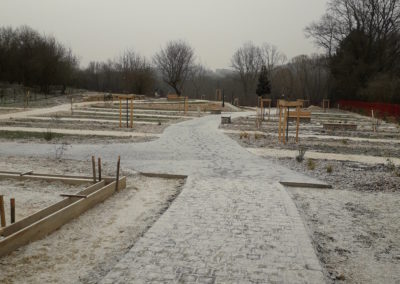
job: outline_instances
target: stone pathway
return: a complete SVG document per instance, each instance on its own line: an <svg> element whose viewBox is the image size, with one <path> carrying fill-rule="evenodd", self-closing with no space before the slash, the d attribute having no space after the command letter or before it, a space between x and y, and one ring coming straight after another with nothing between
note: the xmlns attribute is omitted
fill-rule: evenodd
<svg viewBox="0 0 400 284"><path fill-rule="evenodd" d="M313 249L310 239L294 204L283 187L277 182L281 179L295 181L315 181L309 178L267 161L250 153L222 133L218 128L221 116L208 116L172 125L167 128L160 139L151 142L134 144L89 145L74 145L67 150L65 158L80 159L89 159L91 155L101 156L103 160L114 161L119 154L122 159L122 167L141 171L178 174L187 174L188 178L183 190L170 207L102 281L102 283L323 283L324 279L321 267ZM15 155L30 155L51 156L55 145L0 143L0 156ZM232 114L233 117L242 114Z"/></svg>

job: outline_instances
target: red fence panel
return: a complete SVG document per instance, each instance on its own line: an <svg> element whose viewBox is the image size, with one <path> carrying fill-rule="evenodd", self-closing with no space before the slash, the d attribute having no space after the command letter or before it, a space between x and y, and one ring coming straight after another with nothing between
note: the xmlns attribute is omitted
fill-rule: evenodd
<svg viewBox="0 0 400 284"><path fill-rule="evenodd" d="M381 117L387 117L391 116L400 119L400 104L393 104L373 102L354 101L350 100L340 100L336 103L338 103L340 108L343 109L359 112L361 111L369 115L371 114L371 110L374 110L374 115Z"/></svg>

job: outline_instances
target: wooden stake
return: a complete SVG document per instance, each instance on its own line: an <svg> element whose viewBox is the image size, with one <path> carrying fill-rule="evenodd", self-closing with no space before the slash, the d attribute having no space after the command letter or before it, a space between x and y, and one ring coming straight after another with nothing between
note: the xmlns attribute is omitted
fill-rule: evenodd
<svg viewBox="0 0 400 284"><path fill-rule="evenodd" d="M117 169L116 184L116 189L115 189L118 193L119 189L119 180L120 164L120 156L118 156Z"/></svg>
<svg viewBox="0 0 400 284"><path fill-rule="evenodd" d="M15 223L15 198L11 198L10 201L10 212L11 220L11 224Z"/></svg>
<svg viewBox="0 0 400 284"><path fill-rule="evenodd" d="M96 181L96 171L95 158L96 157L92 156L92 163L93 179L94 184Z"/></svg>
<svg viewBox="0 0 400 284"><path fill-rule="evenodd" d="M280 142L281 140L281 117L282 109L280 105L279 100L278 101L279 113L279 117L278 132L278 138Z"/></svg>
<svg viewBox="0 0 400 284"><path fill-rule="evenodd" d="M133 128L133 99L131 99L130 102L130 128Z"/></svg>
<svg viewBox="0 0 400 284"><path fill-rule="evenodd" d="M296 134L296 142L297 144L299 140L298 138L299 134L299 130L300 116L300 106L297 106L296 108L297 114L296 112L297 118Z"/></svg>
<svg viewBox="0 0 400 284"><path fill-rule="evenodd" d="M187 114L188 108L188 101L187 103L188 97L186 96L184 100L184 114Z"/></svg>
<svg viewBox="0 0 400 284"><path fill-rule="evenodd" d="M119 98L119 111L120 109L119 118L120 120L119 127L122 128L122 105L121 98Z"/></svg>
<svg viewBox="0 0 400 284"><path fill-rule="evenodd" d="M287 111L285 106L284 111L284 115L283 130L283 143L286 144L287 134L286 135L287 121Z"/></svg>
<svg viewBox="0 0 400 284"><path fill-rule="evenodd" d="M100 182L102 178L101 175L101 159L99 156L98 161L98 168L99 180Z"/></svg>
<svg viewBox="0 0 400 284"><path fill-rule="evenodd" d="M5 227L6 225L5 213L4 208L4 202L3 195L0 195L0 211L1 223L1 227Z"/></svg>

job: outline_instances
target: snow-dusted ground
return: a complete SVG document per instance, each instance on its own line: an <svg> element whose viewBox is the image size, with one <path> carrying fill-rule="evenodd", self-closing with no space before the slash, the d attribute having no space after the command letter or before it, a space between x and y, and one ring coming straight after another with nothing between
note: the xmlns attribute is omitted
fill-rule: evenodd
<svg viewBox="0 0 400 284"><path fill-rule="evenodd" d="M324 281L322 270L302 221L294 204L286 191L278 182L282 179L294 181L315 181L310 178L269 162L248 152L218 130L220 115L214 115L175 124L166 129L160 139L148 143L100 145L74 145L65 152L65 158L82 160L89 159L92 155L101 156L103 160L115 161L120 154L125 168L131 168L142 171L190 175L181 193L171 206L103 280L103 283L139 283L160 281L175 282L223 283L278 282L292 283L296 282L319 283ZM0 143L0 157L15 155L54 156L54 145L34 144Z"/></svg>
<svg viewBox="0 0 400 284"><path fill-rule="evenodd" d="M0 259L0 283L98 283L130 249L140 236L146 232L165 210L180 191L184 181L180 179L167 179L152 177L146 177L133 172L122 165L122 174L128 176L126 189L114 195L65 225L50 235L43 239L17 249L9 255ZM16 201L16 219L19 220L62 199L59 193L75 193L84 187L56 182L5 179L0 181L0 193L6 201L6 217L9 222L8 199L14 197ZM30 169L43 173L52 168L59 174L75 174L79 173L87 175L90 171L90 162L67 160L60 161L51 159L9 157L6 161L13 164L8 167L4 160L0 159L0 170L7 170L26 171ZM103 162L103 173L107 175L115 175L115 164L110 165Z"/></svg>

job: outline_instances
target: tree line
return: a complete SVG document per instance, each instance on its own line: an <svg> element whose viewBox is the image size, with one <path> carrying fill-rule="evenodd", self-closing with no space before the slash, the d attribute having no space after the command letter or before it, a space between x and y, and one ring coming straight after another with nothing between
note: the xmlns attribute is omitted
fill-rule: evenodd
<svg viewBox="0 0 400 284"><path fill-rule="evenodd" d="M305 34L324 50L324 54L300 55L289 60L276 46L266 43L258 46L251 42L246 42L233 53L229 69L212 71L198 62L194 49L187 42L179 40L170 41L149 59L132 50L127 50L114 59L100 62L90 62L87 67L81 68L71 50L58 42L54 37L42 35L28 27L0 28L0 82L14 83L38 88L43 92L48 92L51 86L59 86L64 89L68 85L78 88L104 92L132 93L148 95L174 93L195 98L215 99L215 89L223 89L224 98L228 101L238 98L241 105L257 105L257 94L273 98L304 99L314 104L320 103L322 99L329 98L333 101L344 99L400 103L400 96L398 92L400 85L400 5L398 0L329 0L326 12L319 21L314 22L305 28ZM267 87L259 85L262 80Z"/></svg>
<svg viewBox="0 0 400 284"><path fill-rule="evenodd" d="M398 91L400 86L400 1L396 0L330 0L326 12L320 20L309 25L305 30L307 36L313 39L316 44L325 50L327 67L331 76L331 85L330 98L335 100L344 99L372 101L394 103L400 103L400 95Z"/></svg>
<svg viewBox="0 0 400 284"><path fill-rule="evenodd" d="M71 49L65 47L52 36L47 36L41 35L36 31L27 26L23 26L18 28L4 27L0 28L0 81L18 84L28 87L34 87L38 88L40 92L49 93L50 87L56 85L61 87L62 91L65 91L67 85L71 84L72 79L74 72L77 68L78 60L72 53Z"/></svg>

